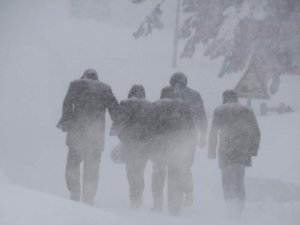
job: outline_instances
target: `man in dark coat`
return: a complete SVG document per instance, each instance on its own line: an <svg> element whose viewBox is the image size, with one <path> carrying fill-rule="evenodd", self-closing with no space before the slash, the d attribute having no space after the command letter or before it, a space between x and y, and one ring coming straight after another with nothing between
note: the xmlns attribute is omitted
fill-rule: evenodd
<svg viewBox="0 0 300 225"><path fill-rule="evenodd" d="M193 119L194 127L190 130L190 134L185 141L186 146L185 147L186 154L185 155L185 166L186 170L185 175L185 186L184 190L185 196L184 202L185 206L190 206L193 202L193 178L191 170L195 155L195 151L198 145L202 148L204 147L206 142L207 124L207 119L204 106L203 101L200 95L197 91L187 87L187 79L186 75L180 72L176 72L170 79L170 86L174 89L175 93L175 97L182 100L190 107L191 113Z"/></svg>
<svg viewBox="0 0 300 225"><path fill-rule="evenodd" d="M193 126L193 123L189 106L183 101L175 98L174 88L166 87L161 91L161 99L154 103L152 115L152 131L154 135L151 156L153 163L152 188L154 203L153 211L161 212L163 207L163 192L166 175L168 173L168 208L171 214L177 215L181 209L183 199L184 183L184 155L185 153L183 144Z"/></svg>
<svg viewBox="0 0 300 225"><path fill-rule="evenodd" d="M137 208L141 206L143 198L144 184L144 172L148 156L149 141L150 137L148 126L149 126L149 118L151 106L152 104L145 99L145 88L141 85L135 85L129 90L128 99L120 102L120 115L117 123L113 124L112 132L118 136L121 142L121 154L126 166L127 176L129 187L129 195L131 204L131 208Z"/></svg>
<svg viewBox="0 0 300 225"><path fill-rule="evenodd" d="M99 169L101 154L104 148L105 124L105 113L107 108L112 119L116 119L118 108L118 103L109 86L99 81L96 71L92 69L88 69L84 73L81 79L75 80L71 82L63 103L63 111L61 120L59 122L58 127L67 133L67 138L66 143L69 148L67 159L66 172L66 180L67 186L71 194L71 199L79 202L82 197L82 201L88 204L93 204L96 193L98 183ZM81 183L80 166L81 162L83 165L82 186Z"/></svg>
<svg viewBox="0 0 300 225"><path fill-rule="evenodd" d="M233 213L238 213L239 216L244 207L245 201L245 187L244 183L245 167L251 167L251 158L257 155L260 141L260 131L253 111L248 107L241 105L238 101L236 92L232 90L228 90L223 93L223 102L224 104L216 108L213 119L209 139L208 157L212 159L216 158L217 145L218 147L218 152L219 166L222 172L223 193L229 209Z"/></svg>

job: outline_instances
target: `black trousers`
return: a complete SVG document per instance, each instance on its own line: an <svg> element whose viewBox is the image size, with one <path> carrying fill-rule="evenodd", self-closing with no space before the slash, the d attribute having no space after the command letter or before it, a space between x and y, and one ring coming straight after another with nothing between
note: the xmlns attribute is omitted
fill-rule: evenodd
<svg viewBox="0 0 300 225"><path fill-rule="evenodd" d="M193 195L194 189L194 184L192 172L191 170L194 162L197 147L199 132L197 131L193 131L188 133L183 141L183 143L180 147L180 154L182 158L183 168L184 172L183 173L183 180L184 178L183 185L183 190L185 194L190 195L188 194Z"/></svg>
<svg viewBox="0 0 300 225"><path fill-rule="evenodd" d="M123 156L125 163L128 183L129 185L129 195L131 203L142 203L143 193L145 185L144 182L144 172L148 157L145 153L145 145L140 144L132 145L122 144L123 152Z"/></svg>
<svg viewBox="0 0 300 225"><path fill-rule="evenodd" d="M99 175L99 171L101 155L101 151L97 148L89 147L91 148L83 148L69 147L69 152L68 152L65 176L67 187L71 194L71 199L79 201L82 199L82 201L89 204L93 204L96 195L98 183ZM82 166L82 175L81 172L81 164ZM82 184L80 183L82 179Z"/></svg>
<svg viewBox="0 0 300 225"><path fill-rule="evenodd" d="M221 167L222 172L222 176L223 194L225 201L230 204L236 204L232 207L238 207L239 210L242 210L244 208L245 200L245 186L244 182L245 172L245 165L234 164L232 165L227 165L222 168Z"/></svg>
<svg viewBox="0 0 300 225"><path fill-rule="evenodd" d="M169 212L176 214L180 212L182 206L183 198L183 193L185 186L184 180L185 176L185 171L183 166L175 161L171 161L160 155L154 158L153 161L152 185L152 192L154 203L154 208L161 209L163 208L163 204L164 200L163 193L166 179L167 177L168 206Z"/></svg>

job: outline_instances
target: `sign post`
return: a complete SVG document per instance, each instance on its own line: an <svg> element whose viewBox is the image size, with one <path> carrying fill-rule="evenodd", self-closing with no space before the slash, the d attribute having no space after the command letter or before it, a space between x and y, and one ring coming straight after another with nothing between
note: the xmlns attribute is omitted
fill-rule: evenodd
<svg viewBox="0 0 300 225"><path fill-rule="evenodd" d="M250 108L252 104L252 99L262 99L260 100L270 99L270 97L267 91L267 87L266 84L265 79L262 78L265 76L262 76L261 71L258 70L255 64L251 64L246 71L241 79L236 86L235 89L239 98L246 98L247 100L247 104Z"/></svg>

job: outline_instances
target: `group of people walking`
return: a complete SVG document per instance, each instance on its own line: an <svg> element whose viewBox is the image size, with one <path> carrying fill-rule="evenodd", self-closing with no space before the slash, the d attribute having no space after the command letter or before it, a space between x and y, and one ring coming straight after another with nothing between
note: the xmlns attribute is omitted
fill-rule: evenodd
<svg viewBox="0 0 300 225"><path fill-rule="evenodd" d="M105 113L107 109L113 122L109 133L119 139L120 143L112 150L111 155L114 160L123 162L126 168L129 191L130 204L132 208L137 208L142 205L144 186L144 170L148 160L153 161L152 183L153 211L162 212L164 203L164 187L167 183L167 204L169 212L174 215L178 215L183 205L190 206L193 202L193 178L191 169L197 147L205 147L207 138L207 118L202 99L199 93L187 86L187 77L181 72L174 73L170 80L170 85L162 89L160 99L154 102L146 101L146 93L143 85L133 85L129 92L126 100L118 102L109 86L99 81L96 70L87 69L81 78L72 82L63 103L63 110L62 117L58 124L59 128L67 132L67 139L66 143L69 148L66 169L66 181L72 200L82 201L88 204L93 204L95 198L98 182L101 154L104 149L105 125ZM245 167L251 165L251 158L257 155L260 138L260 132L253 111L249 108L238 103L237 95L232 89L223 93L223 100L224 104L215 110L209 138L208 154L209 158L215 158L218 146L219 163L222 173L222 178L224 197L230 207L242 211L245 200L245 192L244 181ZM82 176L80 169L83 165Z"/></svg>

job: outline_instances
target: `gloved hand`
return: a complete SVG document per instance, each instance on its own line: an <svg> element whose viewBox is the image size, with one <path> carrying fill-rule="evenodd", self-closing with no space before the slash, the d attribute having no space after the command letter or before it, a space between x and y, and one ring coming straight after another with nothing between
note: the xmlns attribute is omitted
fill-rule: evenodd
<svg viewBox="0 0 300 225"><path fill-rule="evenodd" d="M56 126L57 128L62 130L63 132L67 132L71 130L73 126L73 121L69 120L70 121L64 121L60 120L58 124Z"/></svg>

